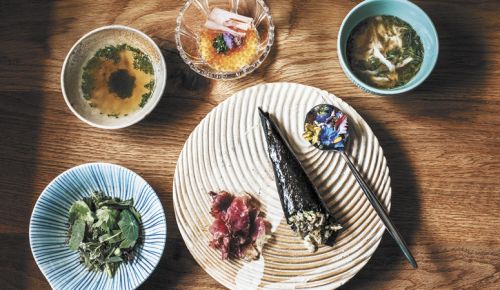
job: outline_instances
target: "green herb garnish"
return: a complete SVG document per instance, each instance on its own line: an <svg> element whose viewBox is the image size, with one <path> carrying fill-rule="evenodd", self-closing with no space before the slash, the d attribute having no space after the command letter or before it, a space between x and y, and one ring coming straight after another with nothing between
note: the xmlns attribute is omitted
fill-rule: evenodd
<svg viewBox="0 0 500 290"><path fill-rule="evenodd" d="M381 88L392 88L402 86L409 82L418 72L423 61L424 54L424 50L422 42L418 34L408 23L397 17L393 16L384 15L370 17L361 22L353 31L349 37L347 51L351 68L358 78L367 83L373 86ZM358 40L370 39L369 44ZM384 29L379 29L376 27L384 27Z"/></svg>
<svg viewBox="0 0 500 290"><path fill-rule="evenodd" d="M141 241L141 216L133 206L133 199L123 201L117 198L108 197L103 195L102 192L96 191L91 196L75 202L71 207L69 211L69 216L68 245L71 250L80 252L80 261L89 271L100 272L106 272L109 277L113 277L121 262L128 262L132 260L135 246Z"/></svg>
<svg viewBox="0 0 500 290"><path fill-rule="evenodd" d="M144 72L144 73L153 75L153 66L148 56L141 52L140 53L134 52L134 68Z"/></svg>
<svg viewBox="0 0 500 290"><path fill-rule="evenodd" d="M127 44L119 44L121 45L114 46L110 45L98 50L95 55L95 57L100 57L106 59L115 61L113 62L117 64L120 60L120 52L127 48Z"/></svg>
<svg viewBox="0 0 500 290"><path fill-rule="evenodd" d="M144 72L145 73L153 75L154 71L153 66L148 56L140 50L126 44L120 44L115 46L111 45L107 46L96 51L93 57L89 59L83 68L81 90L82 88L83 96L87 100L92 99L92 92L95 88L95 73L106 60L111 60L117 65L121 59L121 53L126 50L133 52L134 64L133 62L134 68ZM108 86L110 91L115 93L121 98L127 98L131 96L134 82L130 74L125 75L122 71L126 70L118 70L111 75L116 78L108 80Z"/></svg>
<svg viewBox="0 0 500 290"><path fill-rule="evenodd" d="M144 107L147 102L151 96L151 91L150 91L146 93L144 93L141 97L141 101L139 105L141 108Z"/></svg>
<svg viewBox="0 0 500 290"><path fill-rule="evenodd" d="M151 80L150 82L144 85L145 88L149 90L149 92L145 93L141 96L141 101L139 105L141 108L144 107L147 102L151 96L154 86L155 83L154 80Z"/></svg>
<svg viewBox="0 0 500 290"><path fill-rule="evenodd" d="M94 83L95 83L94 79L89 71L90 70L84 70L83 74L82 75L82 83L81 87L83 94L83 96L86 100L90 100L91 98L91 93L94 88Z"/></svg>
<svg viewBox="0 0 500 290"><path fill-rule="evenodd" d="M213 41L213 46L218 54L224 53L228 51L228 47L225 41L224 40L223 34L219 34Z"/></svg>

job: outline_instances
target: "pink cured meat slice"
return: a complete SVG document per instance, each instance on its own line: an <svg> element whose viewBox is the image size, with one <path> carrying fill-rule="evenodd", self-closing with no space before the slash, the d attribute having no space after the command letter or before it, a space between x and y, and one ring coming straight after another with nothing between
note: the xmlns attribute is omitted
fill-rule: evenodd
<svg viewBox="0 0 500 290"><path fill-rule="evenodd" d="M212 202L211 210L210 212L212 216L216 218L220 216L224 217L227 209L230 205L234 197L229 193L225 191L222 191L218 193L213 192L209 192L213 199Z"/></svg>
<svg viewBox="0 0 500 290"><path fill-rule="evenodd" d="M228 227L231 231L236 233L241 232L242 236L248 236L249 226L250 224L249 209L247 204L248 198L244 197L237 197L233 199L233 200L226 213L225 220Z"/></svg>
<svg viewBox="0 0 500 290"><path fill-rule="evenodd" d="M267 224L263 217L257 216L255 219L253 227L251 234L252 240L252 242L256 242L258 239L258 238L263 236L266 235L267 228Z"/></svg>
<svg viewBox="0 0 500 290"><path fill-rule="evenodd" d="M210 192L212 199L211 214L215 219L209 228L212 238L209 245L212 247L221 251L221 258L224 260L230 257L236 257L255 258L259 256L262 246L266 239L267 233L267 223L263 217L259 216L259 210L256 206L252 205L250 198L246 196L236 197L224 191L218 193Z"/></svg>
<svg viewBox="0 0 500 290"><path fill-rule="evenodd" d="M231 240L230 233L226 226L224 221L220 218L216 218L215 220L209 228L210 233L211 233L213 238L210 242L210 246L216 249L221 249L222 259L227 259L229 254L230 248L230 242Z"/></svg>

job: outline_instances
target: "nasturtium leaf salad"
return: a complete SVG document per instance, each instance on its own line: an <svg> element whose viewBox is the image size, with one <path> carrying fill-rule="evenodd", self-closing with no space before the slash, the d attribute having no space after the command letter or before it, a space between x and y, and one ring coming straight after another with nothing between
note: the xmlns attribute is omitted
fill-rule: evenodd
<svg viewBox="0 0 500 290"><path fill-rule="evenodd" d="M68 247L73 251L78 251L79 255L80 261L89 271L100 272L105 272L109 277L113 277L116 271L122 262L126 263L132 261L137 244L141 242L141 216L133 206L133 199L126 200L105 196L101 191L94 191L91 196L73 203L69 211Z"/></svg>

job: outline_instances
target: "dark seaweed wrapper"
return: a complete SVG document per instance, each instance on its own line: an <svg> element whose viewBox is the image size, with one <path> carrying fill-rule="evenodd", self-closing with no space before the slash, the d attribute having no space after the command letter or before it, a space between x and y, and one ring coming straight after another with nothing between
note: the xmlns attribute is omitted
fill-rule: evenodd
<svg viewBox="0 0 500 290"><path fill-rule="evenodd" d="M297 158L291 150L276 125L268 114L259 108L260 117L267 144L269 156L273 167L278 192L286 219L288 224L290 224L289 217L298 212L310 211L319 212L329 216L328 224L336 224L335 219L330 215L325 205L321 199L316 189L308 177ZM333 236L327 240L326 244L331 245L336 237Z"/></svg>

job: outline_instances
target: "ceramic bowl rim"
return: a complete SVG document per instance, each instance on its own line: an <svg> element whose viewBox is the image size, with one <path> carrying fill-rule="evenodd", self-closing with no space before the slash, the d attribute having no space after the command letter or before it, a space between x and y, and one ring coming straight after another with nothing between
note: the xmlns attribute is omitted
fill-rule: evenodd
<svg viewBox="0 0 500 290"><path fill-rule="evenodd" d="M394 95L403 93L414 89L417 87L427 79L434 69L439 56L439 41L438 34L432 21L424 10L414 3L408 0L367 0L360 3L350 10L343 20L338 32L337 41L337 55L344 73L355 85L368 92L380 95ZM345 28L346 30L347 21L357 13L359 13L360 8L376 2L397 3L400 3L404 5L408 5L409 9L419 11L424 18L421 22L426 22L430 24L430 34L435 42L435 56L428 70L418 79L410 85L392 89L383 89L371 86L360 80L351 70L347 62L342 53L343 42L341 43L342 36L346 33Z"/></svg>

